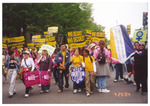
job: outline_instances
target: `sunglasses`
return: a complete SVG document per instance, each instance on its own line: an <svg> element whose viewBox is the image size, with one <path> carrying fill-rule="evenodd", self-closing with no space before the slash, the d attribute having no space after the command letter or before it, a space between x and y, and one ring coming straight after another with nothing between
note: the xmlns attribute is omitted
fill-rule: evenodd
<svg viewBox="0 0 150 106"><path fill-rule="evenodd" d="M138 45L141 46L146 46L144 45Z"/></svg>

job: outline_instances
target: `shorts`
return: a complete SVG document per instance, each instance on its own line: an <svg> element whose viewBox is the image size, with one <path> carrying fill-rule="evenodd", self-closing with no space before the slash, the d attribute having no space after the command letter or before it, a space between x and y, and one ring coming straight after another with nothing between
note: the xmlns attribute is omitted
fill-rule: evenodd
<svg viewBox="0 0 150 106"><path fill-rule="evenodd" d="M126 64L128 73L131 72L132 72L132 65L130 64Z"/></svg>

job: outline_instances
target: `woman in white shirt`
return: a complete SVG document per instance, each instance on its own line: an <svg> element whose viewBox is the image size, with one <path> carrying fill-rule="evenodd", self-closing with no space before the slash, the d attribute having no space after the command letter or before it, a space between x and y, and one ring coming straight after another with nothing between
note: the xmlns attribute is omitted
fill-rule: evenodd
<svg viewBox="0 0 150 106"><path fill-rule="evenodd" d="M22 58L21 65L21 66L23 69L22 73L23 71L22 75L25 73L23 72L30 71L32 71L30 72L34 71L35 66L34 63L33 59L29 57L30 52L29 51L25 51L24 54L25 58L23 60ZM25 93L25 97L29 97L29 91L30 93L33 88L30 86L31 87L26 87ZM24 75L22 78L23 84L24 82ZM26 71L24 71L24 70L25 70Z"/></svg>

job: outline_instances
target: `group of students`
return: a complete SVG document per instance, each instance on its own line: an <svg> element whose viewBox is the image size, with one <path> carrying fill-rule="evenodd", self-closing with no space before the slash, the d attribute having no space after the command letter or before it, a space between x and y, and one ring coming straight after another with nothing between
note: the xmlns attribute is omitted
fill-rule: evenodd
<svg viewBox="0 0 150 106"><path fill-rule="evenodd" d="M9 56L4 61L4 65L7 69L9 84L10 84L9 89L9 98L13 97L16 93L15 88L15 82L17 74L17 72L18 74L20 67L22 71L21 78L24 84L24 78L23 73L29 71L32 73L34 70L47 71L47 73L53 72L54 77L55 79L55 83L58 84L58 93L59 93L63 92L64 88L67 92L69 89L69 75L70 77L69 70L71 66L71 70L72 69L76 67L80 67L84 68L85 72L85 80L79 84L73 83L73 93L81 92L85 87L86 91L86 96L89 97L93 92L94 86L96 82L98 85L98 92L107 93L111 92L109 91L111 90L106 89L106 84L107 78L110 74L110 68L109 64L112 62L111 59L111 52L105 46L105 41L101 40L100 41L98 47L97 45L93 43L89 45L89 47L80 48L71 50L72 51L68 50L65 44L61 45L60 50L56 49L52 56L48 55L48 54L47 50L42 50L42 54L38 54L34 51L30 53L29 50L25 50L22 52L21 59L19 59L15 56L14 51L9 51ZM148 73L145 72L141 74L142 70L140 66L144 67L144 71L145 69L146 70L146 66L139 65L141 62L146 60L141 60L146 57L140 57L138 56L143 56L143 53L145 53L145 50L141 52L141 49L139 49L135 51L134 60L135 73L137 86L137 91L139 91L139 84L142 83L143 90L141 91L143 92L147 92L146 86L147 82L144 82L147 80L144 76ZM50 88L50 84L48 85L41 85L41 89L40 93L49 92ZM26 87L25 92L25 97L29 97L30 92L33 88L31 85L30 87ZM64 85L64 77L65 79L65 87ZM140 77L144 77L145 78L140 79L142 78ZM118 73L115 75L119 75ZM139 60L137 59L140 58ZM117 67L116 70L117 72ZM138 70L137 72L135 71Z"/></svg>

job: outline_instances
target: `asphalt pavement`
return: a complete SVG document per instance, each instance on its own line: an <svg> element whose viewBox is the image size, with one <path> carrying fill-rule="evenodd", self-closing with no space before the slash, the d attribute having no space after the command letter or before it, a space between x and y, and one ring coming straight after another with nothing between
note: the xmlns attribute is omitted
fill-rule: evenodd
<svg viewBox="0 0 150 106"><path fill-rule="evenodd" d="M69 82L70 86L69 87L69 91L64 91L61 93L57 93L58 87L58 85L54 84L54 78L51 79L51 84L50 91L51 92L47 93L40 94L40 87L37 85L33 87L33 90L29 97L30 98L25 98L24 95L25 91L25 87L21 80L19 79L16 80L16 94L11 98L8 97L8 92L9 84L4 82L4 78L2 81L2 103L5 104L119 104L131 103L140 104L138 103L147 104L148 102L148 96L146 95L141 95L141 92L136 92L136 86L132 84L128 84L124 81L119 80L118 82L114 83L114 80L115 72L111 72L110 78L107 79L107 89L111 90L110 91L110 93L100 93L98 92L96 86L92 95L89 97L86 96L85 90L84 89L81 93L73 94L73 84L70 78Z"/></svg>

